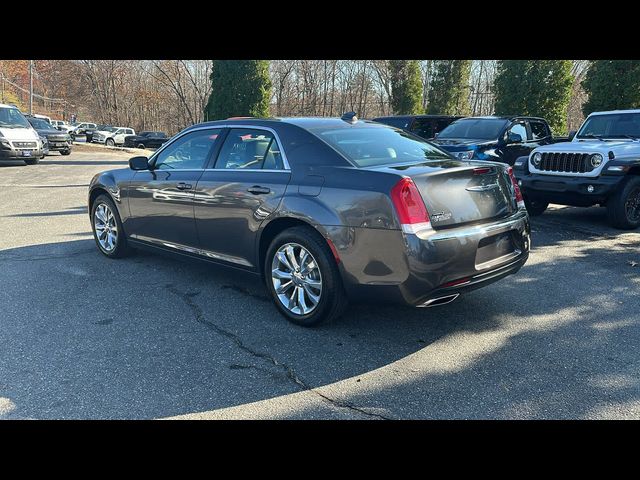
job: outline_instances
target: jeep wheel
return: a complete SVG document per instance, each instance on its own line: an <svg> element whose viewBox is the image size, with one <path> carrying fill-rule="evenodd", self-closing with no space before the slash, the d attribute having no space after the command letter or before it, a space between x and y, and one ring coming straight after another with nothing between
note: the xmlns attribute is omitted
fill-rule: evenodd
<svg viewBox="0 0 640 480"><path fill-rule="evenodd" d="M640 226L640 177L636 176L631 176L622 182L619 189L607 203L607 208L609 221L612 226L619 229L634 229Z"/></svg>
<svg viewBox="0 0 640 480"><path fill-rule="evenodd" d="M106 138L105 144L106 146L113 147L115 146L115 142L114 139L110 138L108 138L107 140Z"/></svg>
<svg viewBox="0 0 640 480"><path fill-rule="evenodd" d="M525 197L525 205L528 212L530 216L538 216L542 214L547 208L549 204L548 202L543 202L534 200L530 200Z"/></svg>

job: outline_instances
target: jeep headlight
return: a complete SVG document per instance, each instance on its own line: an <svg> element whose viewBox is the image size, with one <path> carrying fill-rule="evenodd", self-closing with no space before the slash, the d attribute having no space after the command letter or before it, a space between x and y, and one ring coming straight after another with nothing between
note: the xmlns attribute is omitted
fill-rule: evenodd
<svg viewBox="0 0 640 480"><path fill-rule="evenodd" d="M456 155L458 159L463 160L467 160L473 158L474 150L470 150L470 151L459 152L458 151Z"/></svg>
<svg viewBox="0 0 640 480"><path fill-rule="evenodd" d="M595 168L599 167L602 164L603 160L603 156L600 154L596 153L591 156L590 161L591 165Z"/></svg>
<svg viewBox="0 0 640 480"><path fill-rule="evenodd" d="M534 166L539 167L541 163L542 159L542 155L540 152L536 152L532 157L532 162Z"/></svg>

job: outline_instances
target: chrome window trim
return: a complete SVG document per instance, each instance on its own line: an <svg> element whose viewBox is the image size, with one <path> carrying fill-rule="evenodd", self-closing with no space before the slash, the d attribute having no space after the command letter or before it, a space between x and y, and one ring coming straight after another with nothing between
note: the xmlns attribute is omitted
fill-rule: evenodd
<svg viewBox="0 0 640 480"><path fill-rule="evenodd" d="M291 170L286 154L283 148L282 149L283 144L274 128L254 125L246 125L228 124L230 125L205 126L189 129L177 135L166 142L157 150L154 153L148 160L155 162L155 157L160 154L163 150L183 136L196 131L221 129L228 128L241 128L250 129L265 130L273 134L277 142L283 161L284 169L271 170L253 169L242 169L243 170L256 172L263 171L267 172L269 171L286 172ZM202 170L225 171L230 171L241 170L241 169L217 169L204 169ZM178 168L171 171L180 171Z"/></svg>

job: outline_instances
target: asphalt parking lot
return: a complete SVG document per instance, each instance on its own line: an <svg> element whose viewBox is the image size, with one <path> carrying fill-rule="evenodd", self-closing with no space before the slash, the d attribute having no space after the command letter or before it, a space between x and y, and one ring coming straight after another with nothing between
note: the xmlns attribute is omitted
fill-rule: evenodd
<svg viewBox="0 0 640 480"><path fill-rule="evenodd" d="M313 330L288 324L271 304L265 291L255 276L217 267L184 262L146 252L123 260L108 260L95 249L86 208L87 186L93 174L106 169L124 167L131 154L104 150L80 151L80 146L68 157L53 154L35 166L0 165L0 419L111 418L140 419L176 417L183 418L372 419L463 418L531 419L536 418L640 418L640 264L640 233L620 232L607 226L603 208L580 209L555 207L533 221L533 250L528 263L517 275L467 295L447 306L425 309L353 305L340 322Z"/></svg>

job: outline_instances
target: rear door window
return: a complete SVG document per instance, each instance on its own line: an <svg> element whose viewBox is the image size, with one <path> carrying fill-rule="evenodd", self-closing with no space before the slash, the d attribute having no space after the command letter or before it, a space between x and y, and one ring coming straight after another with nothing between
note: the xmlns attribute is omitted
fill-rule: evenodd
<svg viewBox="0 0 640 480"><path fill-rule="evenodd" d="M551 135L547 126L544 122L533 120L529 121L532 136L532 140L538 140L546 138Z"/></svg>

